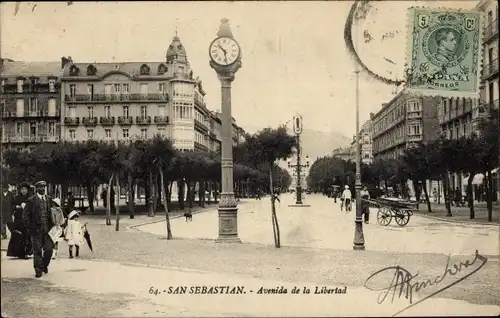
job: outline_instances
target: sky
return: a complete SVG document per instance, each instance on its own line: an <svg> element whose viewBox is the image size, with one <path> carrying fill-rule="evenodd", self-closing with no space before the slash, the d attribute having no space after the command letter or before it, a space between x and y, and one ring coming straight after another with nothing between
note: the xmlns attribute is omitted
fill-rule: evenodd
<svg viewBox="0 0 500 318"><path fill-rule="evenodd" d="M0 4L1 57L20 61L59 61L62 56L71 56L75 62L87 62L162 61L176 31L186 49L189 62L195 76L199 76L207 93L205 100L209 109L220 110L220 85L215 72L209 65L208 46L216 36L222 18L229 18L232 31L242 50L242 67L237 73L232 86L232 113L241 127L274 127L288 122L297 113L303 117L304 128L328 132L335 131L350 137L355 132L356 86L355 63L345 47L343 36L345 20L353 1L313 2L206 2L74 2L70 7L64 2L43 2L37 3L23 2L16 16L14 1ZM405 57L406 33L406 8L423 2L388 1L373 3L366 17L356 29L359 35L358 52L364 62L379 74L396 79L402 74ZM360 125L369 118L370 112L376 112L393 97L395 87L378 82L362 72L360 76L359 93ZM434 7L454 7L473 8L477 1L431 1L423 4ZM364 30L368 31L372 40L365 43ZM382 36L392 33L393 37Z"/></svg>

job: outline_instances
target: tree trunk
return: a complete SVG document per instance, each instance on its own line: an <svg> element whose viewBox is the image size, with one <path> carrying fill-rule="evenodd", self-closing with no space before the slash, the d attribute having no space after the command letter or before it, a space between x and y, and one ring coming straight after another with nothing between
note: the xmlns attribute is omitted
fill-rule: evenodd
<svg viewBox="0 0 500 318"><path fill-rule="evenodd" d="M453 216L452 215L451 210L451 205L450 198L451 200L450 192L448 171L446 171L446 172L443 179L443 186L445 203L445 207L447 212L446 216L449 217Z"/></svg>
<svg viewBox="0 0 500 318"><path fill-rule="evenodd" d="M171 204L172 189L174 181L173 180L169 182L169 185L167 185L167 196L166 198L169 211L170 212L172 211Z"/></svg>
<svg viewBox="0 0 500 318"><path fill-rule="evenodd" d="M159 180L157 175L156 172L153 176L154 191L153 204L154 212L156 212L158 208L159 203L161 199L160 195L159 186L158 187Z"/></svg>
<svg viewBox="0 0 500 318"><path fill-rule="evenodd" d="M440 204L441 200L441 181L439 180L437 180L438 185L438 189L437 190L438 194L437 203Z"/></svg>
<svg viewBox="0 0 500 318"><path fill-rule="evenodd" d="M106 225L111 225L111 189L114 176L114 173L112 173L108 183L108 188L106 194L107 207L106 212Z"/></svg>
<svg viewBox="0 0 500 318"><path fill-rule="evenodd" d="M148 217L154 217L155 215L154 203L155 199L155 195L154 193L155 189L153 181L153 174L150 167L149 174L149 196L147 204L148 204Z"/></svg>
<svg viewBox="0 0 500 318"><path fill-rule="evenodd" d="M414 190L415 197L416 203L416 209L419 209L420 201L420 193L418 181L417 184L413 179L411 180Z"/></svg>
<svg viewBox="0 0 500 318"><path fill-rule="evenodd" d="M177 181L178 185L178 201L180 210L184 210L185 208L185 204L184 198L185 200L184 192L185 188L185 181L182 179L181 179Z"/></svg>
<svg viewBox="0 0 500 318"><path fill-rule="evenodd" d="M432 212L431 207L431 202L429 196L429 194L427 188L426 180L424 180L422 181L424 185L423 188L424 193L427 205L428 212Z"/></svg>
<svg viewBox="0 0 500 318"><path fill-rule="evenodd" d="M86 187L88 201L89 203L89 209L92 214L94 214L95 211L94 206L94 200L93 185L89 183L88 183Z"/></svg>
<svg viewBox="0 0 500 318"><path fill-rule="evenodd" d="M171 227L169 215L169 209L167 201L167 195L165 189L164 178L164 174L161 168L162 167L158 167L158 172L160 176L160 183L161 183L160 187L162 191L162 195L160 196L164 199L162 200L165 212L166 231L167 233L167 240L171 240L173 238L171 230Z"/></svg>
<svg viewBox="0 0 500 318"><path fill-rule="evenodd" d="M493 182L491 174L491 170L489 170L485 175L487 187L486 190L486 200L487 204L488 220L490 222L492 221L492 217L493 199Z"/></svg>
<svg viewBox="0 0 500 318"><path fill-rule="evenodd" d="M190 209L192 209L193 205L193 199L191 183L189 180L188 181L187 179L185 184L187 188L187 192L186 192L188 207Z"/></svg>
<svg viewBox="0 0 500 318"><path fill-rule="evenodd" d="M67 183L65 183L61 185L61 205L63 205L66 200L69 189L69 184ZM68 213L71 212L70 210Z"/></svg>
<svg viewBox="0 0 500 318"><path fill-rule="evenodd" d="M272 215L273 231L275 243L275 248L280 248L280 237L279 224L276 213L275 203L275 199L273 187L273 163L270 164L269 179L269 186L271 198Z"/></svg>
<svg viewBox="0 0 500 318"><path fill-rule="evenodd" d="M135 215L135 205L134 186L132 172L129 171L127 174L127 178L128 198L128 205L129 217L130 219L134 219Z"/></svg>
<svg viewBox="0 0 500 318"><path fill-rule="evenodd" d="M475 217L474 202L473 197L472 186L473 178L475 175L475 173L471 172L469 175L467 183L467 199L470 210L470 219L474 219Z"/></svg>
<svg viewBox="0 0 500 318"><path fill-rule="evenodd" d="M116 179L115 177L116 183L116 213L116 218L115 231L119 231L120 212L120 186L118 174L117 175Z"/></svg>
<svg viewBox="0 0 500 318"><path fill-rule="evenodd" d="M199 206L203 208L205 207L205 201L204 203L205 195L205 182L206 181L203 180L199 181Z"/></svg>

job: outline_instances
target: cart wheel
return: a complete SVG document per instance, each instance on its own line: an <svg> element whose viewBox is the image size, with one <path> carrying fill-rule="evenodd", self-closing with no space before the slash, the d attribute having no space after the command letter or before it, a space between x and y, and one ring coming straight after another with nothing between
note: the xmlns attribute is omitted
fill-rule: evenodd
<svg viewBox="0 0 500 318"><path fill-rule="evenodd" d="M392 219L392 215L390 210L388 208L382 207L380 208L379 209L377 215L377 220L379 224L385 226L389 225Z"/></svg>
<svg viewBox="0 0 500 318"><path fill-rule="evenodd" d="M401 226L405 226L409 222L410 218L410 214L409 211L405 210L400 210L395 213L395 220L397 224Z"/></svg>

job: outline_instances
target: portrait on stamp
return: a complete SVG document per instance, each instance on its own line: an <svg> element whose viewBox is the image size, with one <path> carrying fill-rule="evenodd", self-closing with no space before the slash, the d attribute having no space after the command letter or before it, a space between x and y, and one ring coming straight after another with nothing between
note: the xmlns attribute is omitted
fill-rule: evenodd
<svg viewBox="0 0 500 318"><path fill-rule="evenodd" d="M481 17L479 12L469 12L440 10L421 8L410 8L409 20L408 49L408 85L411 90L432 95L434 91L444 91L451 95L458 97L470 96L478 93L479 87L478 77L480 69Z"/></svg>

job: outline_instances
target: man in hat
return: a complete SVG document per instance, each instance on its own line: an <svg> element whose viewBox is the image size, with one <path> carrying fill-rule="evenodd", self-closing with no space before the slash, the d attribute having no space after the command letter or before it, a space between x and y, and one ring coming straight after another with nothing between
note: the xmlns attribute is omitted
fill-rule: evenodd
<svg viewBox="0 0 500 318"><path fill-rule="evenodd" d="M12 217L13 213L13 195L9 189L9 184L2 184L1 205L1 209L0 214L1 218L0 222L1 230L1 239L7 239L7 226L13 221Z"/></svg>
<svg viewBox="0 0 500 318"><path fill-rule="evenodd" d="M33 251L34 261L35 277L39 278L44 273L48 273L48 268L53 252L54 244L49 235L49 231L53 226L51 211L52 203L52 198L45 194L46 182L44 181L35 182L36 194L28 198L23 214L23 219L32 238Z"/></svg>

